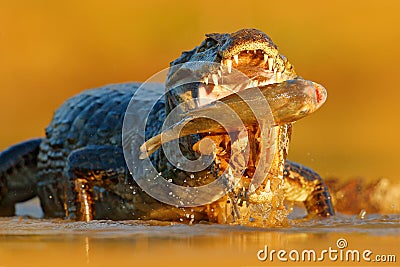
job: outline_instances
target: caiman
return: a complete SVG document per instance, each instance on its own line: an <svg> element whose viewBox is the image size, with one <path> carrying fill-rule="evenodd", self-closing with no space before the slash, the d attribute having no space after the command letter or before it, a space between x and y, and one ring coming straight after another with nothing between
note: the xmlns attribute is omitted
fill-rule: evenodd
<svg viewBox="0 0 400 267"><path fill-rule="evenodd" d="M299 164L286 160L293 121L273 125L269 131L275 149L270 165L263 174L266 178L256 190L248 188L260 157L260 126L246 125L249 142L250 159L244 171L238 187L211 203L193 207L169 205L155 199L140 188L133 177L138 174L127 168L122 143L122 131L125 114L132 97L141 85L140 83L124 83L110 85L85 91L67 100L55 113L52 121L46 129L45 137L31 140L12 146L0 153L0 216L12 216L15 212L15 204L38 196L45 217L58 217L79 220L103 219L120 220L130 219L192 222L205 221L223 223L254 221L270 224L283 224L288 213L283 200L303 202L309 216L327 217L335 214L326 184L317 173ZM196 98L221 99L230 94L221 84L235 70L246 75L248 79L224 84L231 89L245 91L250 88L270 86L277 83L282 84L299 78L287 58L278 52L277 47L265 33L255 29L243 29L230 34L207 34L205 40L192 50L184 52L179 58L173 61L165 85L152 83L148 90L148 96L141 105L155 105L147 119L146 140L160 133L166 116L181 103ZM195 159L199 157L201 141L207 138L214 143L214 157L211 165L199 172L190 172L171 166L161 149L150 156L152 162L163 177L172 183L187 187L205 185L216 180L223 172L234 168L227 157L233 149L235 142L240 143L242 139L232 140L227 132L214 133L210 131L179 138L179 148L186 158ZM181 75L188 71L195 72L200 82L180 85L165 93L165 99L154 99L152 91L161 90L180 79ZM199 101L198 107L211 106L210 101ZM204 62L195 67L186 68L187 63ZM301 110L307 114L310 110Z"/></svg>

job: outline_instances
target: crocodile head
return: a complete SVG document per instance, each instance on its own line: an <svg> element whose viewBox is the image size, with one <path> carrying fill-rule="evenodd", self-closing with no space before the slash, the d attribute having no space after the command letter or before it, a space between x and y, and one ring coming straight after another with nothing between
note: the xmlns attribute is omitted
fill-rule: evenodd
<svg viewBox="0 0 400 267"><path fill-rule="evenodd" d="M285 56L279 53L277 46L273 43L269 36L262 32L256 29L243 29L230 34L228 33L221 34L217 33L207 34L205 40L197 47L190 51L185 52L177 59L171 63L171 67L167 81L167 85L175 85L177 81L184 82L186 77L190 77L190 82L195 78L200 83L189 85L179 86L173 90L167 95L168 105L168 109L171 109L180 103L189 99L206 97L210 99L217 99L225 96L233 91L241 90L251 87L259 86L283 81L297 77L292 65ZM207 104L207 100L199 103L200 105Z"/></svg>
<svg viewBox="0 0 400 267"><path fill-rule="evenodd" d="M280 54L277 47L265 33L255 29L243 29L236 32L221 34L215 33L206 35L206 39L197 47L190 51L184 52L179 58L172 62L166 82L166 109L167 113L183 102L190 103L189 108L203 105L237 91L252 87L282 82L297 77L293 67L286 57ZM255 165L260 159L261 144L260 132L258 128L245 129L254 141L250 149L250 164L246 164L246 170L240 179L240 186L229 196L230 200L221 199L212 210L219 210L217 217L224 217L218 222L225 222L229 221L223 213L228 210L227 203L241 203L246 202L259 207L269 212L261 212L261 218L267 213L273 214L270 209L284 210L282 190L279 189L283 178L283 165L286 155L291 129L290 124L273 128L270 135L277 148L269 170L263 167L261 173L268 177L255 193L251 190L251 181L256 169ZM200 185L213 181L221 172L235 169L231 162L243 162L239 153L237 160L230 161L225 155L229 155L235 145L240 146L241 139L231 140L230 146L228 134L214 135L214 142L217 148L214 164L202 173L191 174ZM205 136L194 135L180 138L180 148L183 154L189 159L196 159L199 151L193 151ZM247 206L247 211L257 209ZM273 209L270 203L275 203ZM192 101L195 97L197 101Z"/></svg>

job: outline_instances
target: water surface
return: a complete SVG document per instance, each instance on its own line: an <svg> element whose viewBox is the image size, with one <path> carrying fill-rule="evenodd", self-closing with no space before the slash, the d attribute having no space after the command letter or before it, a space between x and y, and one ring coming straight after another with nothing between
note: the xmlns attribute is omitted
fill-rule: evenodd
<svg viewBox="0 0 400 267"><path fill-rule="evenodd" d="M291 220L289 227L273 228L251 227L246 226L205 224L189 225L174 223L152 221L148 222L138 221L105 221L75 222L58 219L35 219L24 216L19 216L0 219L0 266L201 266L263 266L290 265L307 266L311 265L332 266L352 265L363 266L398 266L400 251L399 245L400 231L400 215L389 215L367 214L363 219L359 216L340 215L324 220ZM323 261L295 261L281 262L276 257L271 261L269 257L264 261L258 260L257 253L265 249L267 245L268 251L284 249L287 253L293 250L299 251L300 255L305 250L315 250L318 259L322 250L337 250L339 255L340 251L357 250L361 253L366 250L371 250L371 260L377 255L395 255L397 262L366 262L361 259L355 262L342 260L331 261L326 254ZM341 249L338 246L338 239L348 244ZM19 213L29 211L29 206L18 209Z"/></svg>

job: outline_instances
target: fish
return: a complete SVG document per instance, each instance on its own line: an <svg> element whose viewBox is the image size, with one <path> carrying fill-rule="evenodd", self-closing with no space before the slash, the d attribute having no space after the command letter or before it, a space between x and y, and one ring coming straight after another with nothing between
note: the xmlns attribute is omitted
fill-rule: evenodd
<svg viewBox="0 0 400 267"><path fill-rule="evenodd" d="M273 119L271 123L271 127L291 123L296 121L318 110L325 103L327 96L327 91L323 86L315 82L300 78L297 78L283 82L248 88L216 100L206 105L193 109L187 111L182 114L182 119L168 127L159 134L151 138L141 145L139 158L144 159L148 157L158 149L162 144L188 135L205 133L222 134L237 131L243 126L256 126L260 124L260 118L254 114L258 106L268 103ZM243 124L238 124L237 121L232 119L232 114L226 111L230 109L239 117ZM223 125L211 119L215 113L219 114L219 121L224 121ZM265 119L268 120L268 111L265 115Z"/></svg>

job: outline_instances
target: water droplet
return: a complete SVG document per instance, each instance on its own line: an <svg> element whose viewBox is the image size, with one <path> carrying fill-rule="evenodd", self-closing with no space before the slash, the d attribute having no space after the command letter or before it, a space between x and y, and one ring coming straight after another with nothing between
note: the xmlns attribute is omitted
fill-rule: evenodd
<svg viewBox="0 0 400 267"><path fill-rule="evenodd" d="M362 209L360 212L358 217L361 219L365 219L367 213L366 210Z"/></svg>

